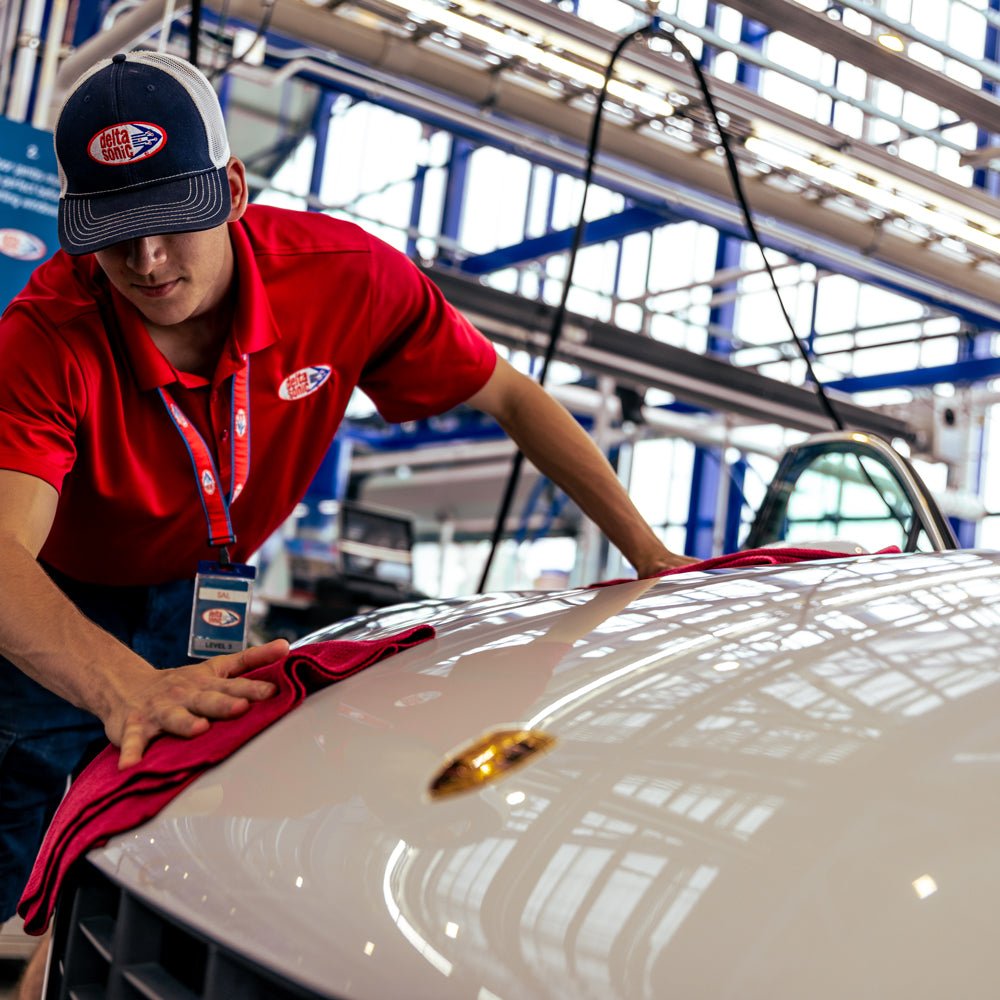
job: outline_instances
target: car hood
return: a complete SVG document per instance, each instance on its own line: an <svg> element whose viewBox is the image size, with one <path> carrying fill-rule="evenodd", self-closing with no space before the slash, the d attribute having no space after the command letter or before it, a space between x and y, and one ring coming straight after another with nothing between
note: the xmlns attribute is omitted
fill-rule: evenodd
<svg viewBox="0 0 1000 1000"><path fill-rule="evenodd" d="M559 593L494 595L370 614L318 636L371 638L423 620L435 625L438 637L317 694L178 796L157 818L89 855L97 866L159 909L272 970L330 997L665 997L816 998L979 995L997 972L991 920L1000 880L997 840L1000 812L1000 554L953 552L860 558L669 578ZM495 781L445 799L431 799L427 790L446 760L487 732L526 728L552 737L555 746Z"/></svg>

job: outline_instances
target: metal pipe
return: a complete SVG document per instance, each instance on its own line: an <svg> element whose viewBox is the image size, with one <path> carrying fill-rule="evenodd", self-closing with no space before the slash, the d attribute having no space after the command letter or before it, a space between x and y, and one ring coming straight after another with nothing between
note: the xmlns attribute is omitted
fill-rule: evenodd
<svg viewBox="0 0 1000 1000"><path fill-rule="evenodd" d="M175 16L175 0L167 0L162 18L158 41L157 51L162 53L166 52L170 34L170 29Z"/></svg>
<svg viewBox="0 0 1000 1000"><path fill-rule="evenodd" d="M39 129L49 128L53 123L50 119L50 106L52 93L54 89L69 7L69 0L52 0L36 95L33 108L32 125Z"/></svg>
<svg viewBox="0 0 1000 1000"><path fill-rule="evenodd" d="M578 111L526 91L501 78L491 79L486 112L476 106L486 78L453 62L444 67L438 58L383 35L374 40L358 27L345 23L339 39L340 49L367 63L363 80L355 73L312 58L293 58L269 77L274 85L300 73L337 83L342 89L361 88L368 99L386 98L416 116L446 117L456 128L490 135L493 139L510 143L521 156L538 157L559 169L576 169L583 158L578 150L507 122L511 119L552 124L548 117L556 106L561 117L557 127L565 138L575 138ZM788 195L762 182L753 190L759 230L783 253L801 253L801 227L810 226L808 257L821 268L851 273L863 264L867 281L891 285L954 311L969 311L979 317L1000 318L1000 291L991 299L990 279L982 271L975 271L974 283L968 266L934 253L933 276L928 270L928 252L894 235L890 229L879 230L879 257L856 249L870 244L876 231L874 224L823 210L822 206L796 199L794 224L787 221ZM718 228L742 227L738 209L729 200L729 179L721 167L632 131L616 130L607 135L608 156L598 161L596 175L603 184L638 197L668 198L684 211ZM304 4L290 5L296 20L277 24L278 30L319 32ZM267 85L269 73L240 65L233 72ZM404 91L385 69L410 72L414 78ZM362 35L348 46L352 32ZM242 0L234 0L234 8L241 9ZM277 12L276 22L288 15ZM647 172L655 164L655 175Z"/></svg>
<svg viewBox="0 0 1000 1000"><path fill-rule="evenodd" d="M49 121L54 122L59 110L74 83L84 71L90 68L95 62L131 48L151 35L161 23L167 0L147 0L117 18L111 28L93 37L64 60L58 71L50 105ZM185 3L177 5L177 17L187 11L189 5Z"/></svg>
<svg viewBox="0 0 1000 1000"><path fill-rule="evenodd" d="M14 122L22 122L26 120L33 82L38 50L41 43L41 31L45 10L45 0L26 0L22 7L21 23L16 45L17 49L5 116Z"/></svg>
<svg viewBox="0 0 1000 1000"><path fill-rule="evenodd" d="M6 0L0 7L0 21L2 25L0 29L0 107L4 106L9 84L18 24L23 6L23 0Z"/></svg>

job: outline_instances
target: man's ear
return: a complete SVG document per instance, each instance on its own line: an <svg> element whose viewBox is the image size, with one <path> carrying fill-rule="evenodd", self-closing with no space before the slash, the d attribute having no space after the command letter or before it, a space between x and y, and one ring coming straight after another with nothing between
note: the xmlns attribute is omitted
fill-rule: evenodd
<svg viewBox="0 0 1000 1000"><path fill-rule="evenodd" d="M248 190L244 165L241 160L235 157L230 157L226 169L230 188L232 207L227 222L234 222L241 218L245 211L248 203Z"/></svg>

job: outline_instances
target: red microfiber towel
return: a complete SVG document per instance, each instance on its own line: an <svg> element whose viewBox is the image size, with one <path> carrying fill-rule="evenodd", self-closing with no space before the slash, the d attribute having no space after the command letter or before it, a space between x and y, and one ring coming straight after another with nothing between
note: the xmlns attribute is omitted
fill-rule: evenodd
<svg viewBox="0 0 1000 1000"><path fill-rule="evenodd" d="M817 549L810 549L790 547L772 547L753 549L722 555L698 562L669 569L656 576L663 577L684 573L723 569L743 568L756 566L788 564L812 560L854 558L858 555L867 554L883 555L900 553L898 546L890 546L873 553L861 553L855 554ZM593 588L613 585L625 582L632 582L632 578L620 578L591 584Z"/></svg>
<svg viewBox="0 0 1000 1000"><path fill-rule="evenodd" d="M319 642L297 648L281 660L242 675L276 684L277 692L269 699L251 704L247 712L233 719L215 720L205 733L191 739L164 734L151 743L140 763L122 772L118 768L118 748L108 745L71 785L47 832L18 909L29 934L41 935L49 924L61 883L72 864L90 849L106 843L108 839L153 817L188 785L299 704L308 695L401 651L434 637L434 628L421 624L381 640Z"/></svg>

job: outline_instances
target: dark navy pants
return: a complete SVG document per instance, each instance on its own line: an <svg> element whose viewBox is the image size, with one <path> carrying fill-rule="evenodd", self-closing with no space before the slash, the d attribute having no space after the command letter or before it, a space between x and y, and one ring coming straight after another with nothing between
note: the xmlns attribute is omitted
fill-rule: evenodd
<svg viewBox="0 0 1000 1000"><path fill-rule="evenodd" d="M67 779L107 743L102 724L94 716L55 696L0 656L0 922L12 916L29 875L45 831L65 791ZM189 662L187 643L193 593L192 579L148 587L113 587L81 584L47 568L54 581L86 615L156 667L173 667Z"/></svg>

